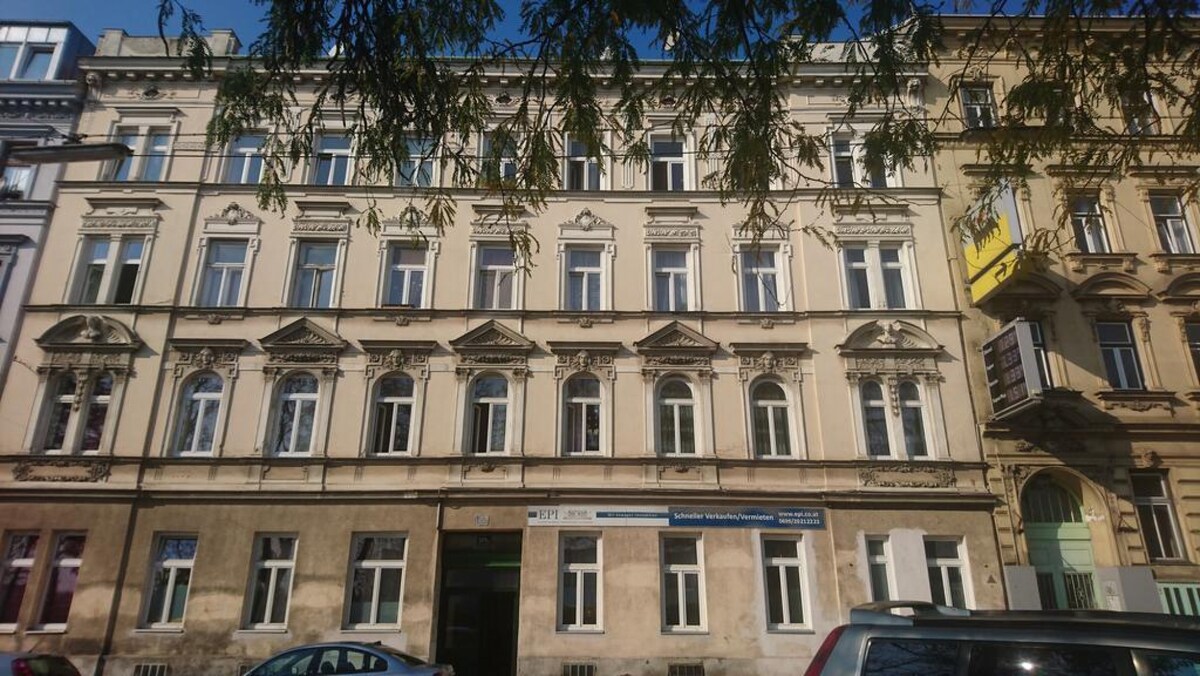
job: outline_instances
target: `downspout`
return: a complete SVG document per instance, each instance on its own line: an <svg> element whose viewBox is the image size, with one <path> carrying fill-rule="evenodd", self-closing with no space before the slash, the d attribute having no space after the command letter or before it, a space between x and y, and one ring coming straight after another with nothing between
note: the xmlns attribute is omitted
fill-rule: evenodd
<svg viewBox="0 0 1200 676"><path fill-rule="evenodd" d="M121 598L129 561L129 555L135 530L138 511L138 498L136 493L130 506L122 551L118 563L118 574L114 586L108 619L103 640L94 673L95 676L102 676L105 672L106 660L111 650L112 646Z"/></svg>

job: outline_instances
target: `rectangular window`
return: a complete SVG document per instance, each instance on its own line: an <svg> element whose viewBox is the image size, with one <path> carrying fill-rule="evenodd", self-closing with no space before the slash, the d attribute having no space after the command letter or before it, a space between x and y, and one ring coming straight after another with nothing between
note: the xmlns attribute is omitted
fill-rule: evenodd
<svg viewBox="0 0 1200 676"><path fill-rule="evenodd" d="M602 251L596 248L578 247L573 246L566 249L567 267L566 276L566 305L564 309L578 311L594 311L603 309L602 296L603 279Z"/></svg>
<svg viewBox="0 0 1200 676"><path fill-rule="evenodd" d="M902 309L906 307L905 278L901 247L893 245L881 245L879 249L886 307L890 309Z"/></svg>
<svg viewBox="0 0 1200 676"><path fill-rule="evenodd" d="M387 285L384 305L419 308L424 306L424 285L426 270L426 248L407 244L394 243L389 246L388 253L389 268L387 274Z"/></svg>
<svg viewBox="0 0 1200 676"><path fill-rule="evenodd" d="M969 129L987 129L995 126L997 117L992 88L988 86L967 86L960 89L965 126Z"/></svg>
<svg viewBox="0 0 1200 676"><path fill-rule="evenodd" d="M159 542L155 557L145 623L150 627L179 625L183 622L187 601L196 549L197 541L196 537L162 537Z"/></svg>
<svg viewBox="0 0 1200 676"><path fill-rule="evenodd" d="M86 537L80 534L64 534L57 537L43 601L39 616L38 626L42 628L58 628L66 626L81 567Z"/></svg>
<svg viewBox="0 0 1200 676"><path fill-rule="evenodd" d="M686 189L685 183L684 160L684 142L669 136L651 138L651 191L681 191Z"/></svg>
<svg viewBox="0 0 1200 676"><path fill-rule="evenodd" d="M1048 353L1041 322L1037 321L1027 321L1031 336L1031 342L1036 360L1036 364L1043 389L1049 389L1053 387L1053 382L1050 369Z"/></svg>
<svg viewBox="0 0 1200 676"><path fill-rule="evenodd" d="M851 309L868 309L872 307L870 288L870 269L867 260L867 246L847 246L843 248L843 253L846 270L849 305Z"/></svg>
<svg viewBox="0 0 1200 676"><path fill-rule="evenodd" d="M1178 534L1178 525L1168 488L1165 474L1157 472L1131 472L1130 476L1136 509L1144 540L1151 560L1175 560L1184 558Z"/></svg>
<svg viewBox="0 0 1200 676"><path fill-rule="evenodd" d="M484 133L481 151L481 174L485 181L494 182L515 180L518 175L517 146L516 140L504 134L498 132Z"/></svg>
<svg viewBox="0 0 1200 676"><path fill-rule="evenodd" d="M688 294L689 282L688 252L684 250L656 248L652 250L653 268L654 310L662 312L677 312L690 310Z"/></svg>
<svg viewBox="0 0 1200 676"><path fill-rule="evenodd" d="M866 540L867 555L871 600L876 602L892 600L890 580L891 579L887 537L873 537Z"/></svg>
<svg viewBox="0 0 1200 676"><path fill-rule="evenodd" d="M835 186L839 188L851 188L855 187L854 155L851 140L843 138L834 138L832 149Z"/></svg>
<svg viewBox="0 0 1200 676"><path fill-rule="evenodd" d="M353 628L361 627L398 626L400 622L407 538L402 535L364 535L355 537L352 554L348 625Z"/></svg>
<svg viewBox="0 0 1200 676"><path fill-rule="evenodd" d="M265 142L265 134L249 134L237 138L231 146L230 151L231 156L226 171L225 182L239 184L257 184L261 179L263 171L263 163L262 148Z"/></svg>
<svg viewBox="0 0 1200 676"><path fill-rule="evenodd" d="M573 535L563 534L560 541L559 629L567 631L578 630L599 630L601 625L600 606L602 577L600 536L590 535Z"/></svg>
<svg viewBox="0 0 1200 676"><path fill-rule="evenodd" d="M1167 253L1178 254L1195 254L1194 242L1189 224L1182 208L1182 204L1178 195L1150 195L1150 206L1163 251Z"/></svg>
<svg viewBox="0 0 1200 676"><path fill-rule="evenodd" d="M13 150L35 147L37 144L14 142L10 141L8 145L8 155L0 158L0 166L2 170L0 177L0 199L22 199L28 197L34 174L34 167L12 157L11 154Z"/></svg>
<svg viewBox="0 0 1200 676"><path fill-rule="evenodd" d="M566 174L565 186L569 190L579 190L596 191L600 190L601 173L599 164L595 159L588 156L587 147L581 142L568 138L567 145Z"/></svg>
<svg viewBox="0 0 1200 676"><path fill-rule="evenodd" d="M777 630L801 627L806 624L802 594L802 565L799 538L773 538L766 538L762 541L768 618L768 628Z"/></svg>
<svg viewBox="0 0 1200 676"><path fill-rule="evenodd" d="M34 533L15 533L8 536L4 552L4 558L0 565L0 627L14 627L19 620L22 604L34 566L39 536Z"/></svg>
<svg viewBox="0 0 1200 676"><path fill-rule="evenodd" d="M134 239L124 240L121 245L112 300L111 302L117 304L130 304L133 300L142 263L142 256L144 248L144 239Z"/></svg>
<svg viewBox="0 0 1200 676"><path fill-rule="evenodd" d="M47 78L54 51L54 45L28 45L26 49L26 57L15 78L19 80L43 80Z"/></svg>
<svg viewBox="0 0 1200 676"><path fill-rule="evenodd" d="M209 240L207 247L207 258L203 275L199 304L208 307L231 307L240 305L241 291L245 270L248 242L244 240Z"/></svg>
<svg viewBox="0 0 1200 676"><path fill-rule="evenodd" d="M113 142L122 143L130 149L130 156L116 160L108 167L108 179L114 181L159 181L164 180L165 169L170 150L170 127L144 127L131 125L116 127Z"/></svg>
<svg viewBox="0 0 1200 676"><path fill-rule="evenodd" d="M298 251L292 299L292 307L303 308L327 308L332 307L334 279L336 272L337 244L333 242L301 242Z"/></svg>
<svg viewBox="0 0 1200 676"><path fill-rule="evenodd" d="M661 540L663 624L666 631L701 630L705 624L705 598L701 540L699 536L670 536Z"/></svg>
<svg viewBox="0 0 1200 676"><path fill-rule="evenodd" d="M1125 93L1121 97L1121 112L1127 134L1134 135L1155 135L1159 133L1159 117L1154 107L1150 93L1145 91Z"/></svg>
<svg viewBox="0 0 1200 676"><path fill-rule="evenodd" d="M107 266L110 242L108 238L89 238L84 239L83 249L84 253L81 261L80 280L78 302L84 304L92 304L104 302L101 298L100 294Z"/></svg>
<svg viewBox="0 0 1200 676"><path fill-rule="evenodd" d="M286 626L296 550L296 538L291 536L259 536L256 543L254 568L251 586L251 599L248 624L251 628Z"/></svg>
<svg viewBox="0 0 1200 676"><path fill-rule="evenodd" d="M600 435L602 403L600 381L596 378L589 375L581 375L568 379L563 388L564 404L563 455L592 454L601 452Z"/></svg>
<svg viewBox="0 0 1200 676"><path fill-rule="evenodd" d="M953 676L960 672L957 668L960 642L928 638L907 639L875 638L867 643L867 651L862 670L862 676L895 676L899 674L929 676Z"/></svg>
<svg viewBox="0 0 1200 676"><path fill-rule="evenodd" d="M1144 386L1138 356L1133 340L1131 324L1127 322L1096 322L1096 331L1108 382L1111 388L1119 390L1142 390Z"/></svg>
<svg viewBox="0 0 1200 676"><path fill-rule="evenodd" d="M774 312L779 310L781 306L778 281L779 277L777 258L777 249L759 247L753 250L741 252L740 258L742 278L742 290L743 312Z"/></svg>
<svg viewBox="0 0 1200 676"><path fill-rule="evenodd" d="M146 141L141 159L140 180L145 181L163 181L166 163L169 153L170 130L163 128L151 128L147 130Z"/></svg>
<svg viewBox="0 0 1200 676"><path fill-rule="evenodd" d="M9 44L0 44L0 80L9 79L13 76L13 72L21 46L20 44Z"/></svg>
<svg viewBox="0 0 1200 676"><path fill-rule="evenodd" d="M114 161L109 170L109 179L113 181L127 181L132 179L130 173L134 164L139 145L139 129L135 127L118 127L115 132L114 142L122 143L129 148L131 155Z"/></svg>
<svg viewBox="0 0 1200 676"><path fill-rule="evenodd" d="M1076 247L1081 253L1108 253L1110 249L1105 223L1098 196L1094 195L1075 196L1071 202L1071 221L1075 237Z"/></svg>
<svg viewBox="0 0 1200 676"><path fill-rule="evenodd" d="M418 187L423 188L431 186L433 176L435 143L429 139L415 138L406 139L407 158L399 162L396 172L396 186L401 187Z"/></svg>
<svg viewBox="0 0 1200 676"><path fill-rule="evenodd" d="M1200 376L1200 322L1187 322L1185 325L1188 349L1198 376Z"/></svg>
<svg viewBox="0 0 1200 676"><path fill-rule="evenodd" d="M113 237L86 237L83 242L76 285L77 291L76 302L83 304L131 304L136 299L146 240L142 237L127 238Z"/></svg>
<svg viewBox="0 0 1200 676"><path fill-rule="evenodd" d="M516 268L515 253L511 247L487 246L479 248L475 304L476 309L514 309L516 305L516 283L515 276Z"/></svg>
<svg viewBox="0 0 1200 676"><path fill-rule="evenodd" d="M967 601L964 584L964 558L961 554L962 543L957 540L944 540L926 539L924 544L926 557L927 569L933 602L938 605L947 605L959 608L966 608Z"/></svg>
<svg viewBox="0 0 1200 676"><path fill-rule="evenodd" d="M344 135L326 135L319 138L315 162L315 168L313 182L317 185L350 185L351 137Z"/></svg>

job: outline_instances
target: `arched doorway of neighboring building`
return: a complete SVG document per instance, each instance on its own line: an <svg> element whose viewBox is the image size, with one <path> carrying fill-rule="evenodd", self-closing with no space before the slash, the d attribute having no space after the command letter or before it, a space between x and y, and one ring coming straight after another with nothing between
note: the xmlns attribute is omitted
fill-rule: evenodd
<svg viewBox="0 0 1200 676"><path fill-rule="evenodd" d="M1045 472L1030 480L1024 489L1022 497L1022 515L1030 562L1035 568L1039 595L1043 609L1096 609L1098 594L1095 579L1095 565L1090 528L1085 520L1080 496Z"/></svg>

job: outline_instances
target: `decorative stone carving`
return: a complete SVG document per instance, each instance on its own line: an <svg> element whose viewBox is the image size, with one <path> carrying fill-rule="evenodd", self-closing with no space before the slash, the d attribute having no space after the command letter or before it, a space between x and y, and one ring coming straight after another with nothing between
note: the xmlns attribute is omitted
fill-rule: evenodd
<svg viewBox="0 0 1200 676"><path fill-rule="evenodd" d="M46 354L46 359L37 370L42 373L68 369L87 370L96 369L111 370L122 376L132 369L133 356L143 344L140 338L120 321L104 315L75 315L59 322L34 340Z"/></svg>
<svg viewBox="0 0 1200 676"><path fill-rule="evenodd" d="M897 237L912 238L912 224L838 224L834 226L835 238L872 237Z"/></svg>
<svg viewBox="0 0 1200 676"><path fill-rule="evenodd" d="M1058 457L1065 454L1075 454L1082 453L1086 447L1083 441L1073 437L1057 436L1053 437L1042 437L1034 439L1022 439L1017 441L1014 447L1018 452L1027 453L1042 453Z"/></svg>
<svg viewBox="0 0 1200 676"><path fill-rule="evenodd" d="M213 221L223 221L229 225L233 225L243 222L253 222L258 223L262 220L251 212L245 209L235 202L232 202L219 212L211 216L208 220Z"/></svg>
<svg viewBox="0 0 1200 676"><path fill-rule="evenodd" d="M350 225L349 221L327 221L305 220L297 220L293 226L293 232L300 233L319 233L342 234L348 233Z"/></svg>
<svg viewBox="0 0 1200 676"><path fill-rule="evenodd" d="M93 483L107 480L111 473L111 465L110 461L67 459L27 460L18 462L13 468L12 473L14 481L45 482L84 482Z"/></svg>
<svg viewBox="0 0 1200 676"><path fill-rule="evenodd" d="M460 367L509 367L514 369L526 366L528 359L528 355L534 347L534 343L519 333L496 321L492 320L450 341L451 348L458 354L458 363Z"/></svg>
<svg viewBox="0 0 1200 676"><path fill-rule="evenodd" d="M243 340L171 340L170 347L174 355L173 373L178 378L189 372L203 370L218 370L223 372L229 377L236 377L240 356L248 342Z"/></svg>
<svg viewBox="0 0 1200 676"><path fill-rule="evenodd" d="M560 228L568 228L577 229L584 232L590 232L595 229L605 229L611 231L615 226L610 222L596 215L589 208L583 208L576 216L569 220L560 224Z"/></svg>
<svg viewBox="0 0 1200 676"><path fill-rule="evenodd" d="M615 358L620 349L620 343L566 342L550 341L550 351L556 355L555 378L560 380L580 372L591 372L612 380L616 377Z"/></svg>
<svg viewBox="0 0 1200 676"><path fill-rule="evenodd" d="M263 368L264 374L272 378L281 370L289 369L299 365L319 366L323 375L330 377L336 373L339 356L346 346L346 342L335 334L322 328L307 318L302 318L259 340L268 357L267 363Z"/></svg>
<svg viewBox="0 0 1200 676"><path fill-rule="evenodd" d="M805 343L732 343L731 347L738 358L739 379L743 381L749 380L761 374L787 375L796 380L800 380L801 376L800 368L802 355L809 349Z"/></svg>
<svg viewBox="0 0 1200 676"><path fill-rule="evenodd" d="M700 377L706 377L711 373L712 357L718 348L719 344L678 321L674 321L635 343L635 347L642 358L643 373L682 368L699 371Z"/></svg>
<svg viewBox="0 0 1200 676"><path fill-rule="evenodd" d="M907 463L905 464L874 464L860 467L858 472L860 481L864 487L899 488L951 488L957 485L956 473L950 468L923 464Z"/></svg>
<svg viewBox="0 0 1200 676"><path fill-rule="evenodd" d="M404 371L424 379L428 379L430 354L438 345L433 341L401 341L379 340L362 340L361 343L367 359L367 365L363 375L368 379L372 379L379 375L392 371Z"/></svg>

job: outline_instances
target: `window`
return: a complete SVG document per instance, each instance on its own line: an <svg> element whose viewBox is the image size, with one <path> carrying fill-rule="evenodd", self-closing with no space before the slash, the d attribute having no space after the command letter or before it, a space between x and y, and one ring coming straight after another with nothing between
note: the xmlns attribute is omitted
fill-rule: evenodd
<svg viewBox="0 0 1200 676"><path fill-rule="evenodd" d="M410 452L414 398L414 380L403 373L382 378L379 383L375 406L374 428L371 448L373 453L382 455L404 453Z"/></svg>
<svg viewBox="0 0 1200 676"><path fill-rule="evenodd" d="M365 535L354 538L348 611L348 626L353 627L399 626L400 621L407 538L402 535Z"/></svg>
<svg viewBox="0 0 1200 676"><path fill-rule="evenodd" d="M26 51L25 60L19 69L14 79L21 80L43 80L47 78L55 49L53 45L26 45Z"/></svg>
<svg viewBox="0 0 1200 676"><path fill-rule="evenodd" d="M601 589L601 540L599 536L562 534L560 541L559 630L597 630L601 627L600 610L602 594Z"/></svg>
<svg viewBox="0 0 1200 676"><path fill-rule="evenodd" d="M1160 560L1183 559L1183 552L1178 534L1178 526L1165 475L1157 472L1131 472L1130 477L1136 510L1150 560Z"/></svg>
<svg viewBox="0 0 1200 676"><path fill-rule="evenodd" d="M979 641L973 643L970 649L970 659L963 672L975 676L1000 676L1012 674L1036 674L1048 676L1082 675L1095 676L1118 676L1142 671L1134 668L1128 648L1112 648L1093 645L1010 643L995 641ZM1152 673L1159 676L1175 673L1182 675L1196 672L1190 670L1179 672L1160 672L1147 669L1143 673ZM923 671L918 673L927 674L933 672Z"/></svg>
<svg viewBox="0 0 1200 676"><path fill-rule="evenodd" d="M696 455L695 404L691 386L682 378L669 378L660 385L658 396L658 427L659 453L665 455Z"/></svg>
<svg viewBox="0 0 1200 676"><path fill-rule="evenodd" d="M284 380L279 389L276 414L277 418L274 428L274 436L269 446L271 453L278 456L295 455L306 455L312 452L316 411L319 394L319 385L316 378L306 373L297 373L289 376Z"/></svg>
<svg viewBox="0 0 1200 676"><path fill-rule="evenodd" d="M409 138L406 142L407 158L398 162L396 173L396 186L401 187L415 187L426 188L432 185L434 166L434 154L436 145L431 139Z"/></svg>
<svg viewBox="0 0 1200 676"><path fill-rule="evenodd" d="M131 155L114 161L108 168L108 179L114 181L159 181L164 180L166 165L170 152L170 143L171 131L168 127L146 126L122 126L115 129L114 142L122 143L130 149Z"/></svg>
<svg viewBox="0 0 1200 676"><path fill-rule="evenodd" d="M248 242L244 240L210 240L207 245L207 254L199 301L200 305L208 307L234 307L241 304L241 291L245 273Z"/></svg>
<svg viewBox="0 0 1200 676"><path fill-rule="evenodd" d="M77 382L75 375L67 372L58 378L53 389L53 395L48 404L47 425L42 447L45 451L68 450L67 438L76 396Z"/></svg>
<svg viewBox="0 0 1200 676"><path fill-rule="evenodd" d="M300 242L297 259L292 299L292 307L303 308L327 308L332 307L337 258L337 244L333 242Z"/></svg>
<svg viewBox="0 0 1200 676"><path fill-rule="evenodd" d="M259 536L256 545L254 568L251 586L251 598L248 625L252 628L285 626L287 621L297 538L289 536Z"/></svg>
<svg viewBox="0 0 1200 676"><path fill-rule="evenodd" d="M264 134L250 134L236 138L230 148L230 157L227 165L225 179L226 183L241 184L256 184L261 180L263 171L263 161L262 148L266 140Z"/></svg>
<svg viewBox="0 0 1200 676"><path fill-rule="evenodd" d="M513 249L507 246L483 246L478 251L478 261L475 307L479 309L512 309L516 308L515 257Z"/></svg>
<svg viewBox="0 0 1200 676"><path fill-rule="evenodd" d="M38 622L39 628L56 628L65 627L68 620L70 608L77 585L86 539L85 535L75 534L64 534L57 537L55 541L55 547Z"/></svg>
<svg viewBox="0 0 1200 676"><path fill-rule="evenodd" d="M855 186L853 154L850 139L834 138L832 145L834 176L835 186L839 188L851 188Z"/></svg>
<svg viewBox="0 0 1200 676"><path fill-rule="evenodd" d="M146 242L144 237L125 238L115 237L84 237L76 284L76 302L82 304L132 304L138 294Z"/></svg>
<svg viewBox="0 0 1200 676"><path fill-rule="evenodd" d="M506 133L500 132L484 133L481 149L481 176L485 182L496 183L502 181L514 181L518 176L517 141Z"/></svg>
<svg viewBox="0 0 1200 676"><path fill-rule="evenodd" d="M701 538L697 536L662 537L661 551L663 576L662 589L664 627L667 631L703 629L705 622L705 596L703 575Z"/></svg>
<svg viewBox="0 0 1200 676"><path fill-rule="evenodd" d="M205 372L196 375L189 379L183 389L179 416L176 449L180 455L209 454L213 451L224 381L213 372Z"/></svg>
<svg viewBox="0 0 1200 676"><path fill-rule="evenodd" d="M602 292L603 269L602 264L602 251L597 248L571 246L566 248L567 269L566 274L566 305L564 309L578 311L594 311L603 309Z"/></svg>
<svg viewBox="0 0 1200 676"><path fill-rule="evenodd" d="M874 537L866 539L867 557L871 600L877 602L892 600L890 566L888 552L888 541L886 537Z"/></svg>
<svg viewBox="0 0 1200 676"><path fill-rule="evenodd" d="M1049 356L1041 322L1037 321L1027 321L1031 335L1031 341L1036 361L1037 368L1043 389L1051 389L1053 385L1049 361Z"/></svg>
<svg viewBox="0 0 1200 676"><path fill-rule="evenodd" d="M601 175L600 166L597 160L588 156L588 149L582 142L568 138L567 143L566 174L564 182L567 190L580 190L597 191L601 189Z"/></svg>
<svg viewBox="0 0 1200 676"><path fill-rule="evenodd" d="M412 307L417 308L424 307L424 293L427 253L427 249L409 244L393 243L388 247L388 261L387 284L384 305L391 306Z"/></svg>
<svg viewBox="0 0 1200 676"><path fill-rule="evenodd" d="M969 129L987 129L995 126L997 117L992 88L988 86L965 86L960 90L965 126Z"/></svg>
<svg viewBox="0 0 1200 676"><path fill-rule="evenodd" d="M601 451L600 433L601 425L601 385L597 378L588 374L579 374L568 379L564 386L564 409L563 450L566 455L597 453Z"/></svg>
<svg viewBox="0 0 1200 676"><path fill-rule="evenodd" d="M868 643L866 656L862 670L863 676L954 676L959 673L958 663L959 643L955 641L924 639L903 639L877 638ZM1021 673L1014 670L1010 673Z"/></svg>
<svg viewBox="0 0 1200 676"><path fill-rule="evenodd" d="M1150 93L1146 91L1124 93L1120 100L1121 111L1126 133L1130 135L1154 135L1159 134L1159 117L1155 109Z"/></svg>
<svg viewBox="0 0 1200 676"><path fill-rule="evenodd" d="M1134 343L1130 322L1096 322L1096 331L1108 382L1111 388L1119 390L1139 390L1144 388L1138 357Z"/></svg>
<svg viewBox="0 0 1200 676"><path fill-rule="evenodd" d="M863 434L868 457L891 457L894 449L903 449L908 458L925 458L929 456L928 428L921 389L917 382L909 380L900 381L889 393L895 400L895 405L889 410L881 383L875 380L865 380L858 385L864 429Z"/></svg>
<svg viewBox="0 0 1200 676"><path fill-rule="evenodd" d="M0 80L9 79L12 75L22 45L18 43L0 43Z"/></svg>
<svg viewBox="0 0 1200 676"><path fill-rule="evenodd" d="M967 603L963 575L964 564L961 552L961 542L957 540L944 540L926 539L924 544L928 574L933 602L938 605L947 605L959 608L966 608Z"/></svg>
<svg viewBox="0 0 1200 676"><path fill-rule="evenodd" d="M34 167L11 156L13 150L21 148L35 147L36 144L8 141L8 155L0 157L0 166L2 170L0 177L0 199L22 199L27 197L32 185L34 173Z"/></svg>
<svg viewBox="0 0 1200 676"><path fill-rule="evenodd" d="M170 135L168 129L152 128L149 132L143 149L144 153L141 163L141 169L140 180L147 181L158 181L163 180L166 161L170 148L169 143Z"/></svg>
<svg viewBox="0 0 1200 676"><path fill-rule="evenodd" d="M1075 236L1076 248L1083 253L1108 253L1110 249L1104 218L1098 197L1094 195L1075 196L1071 201L1071 222Z"/></svg>
<svg viewBox="0 0 1200 676"><path fill-rule="evenodd" d="M48 403L47 420L42 446L43 450L49 452L67 452L75 450L90 452L99 450L102 439L114 382L112 374L103 371L86 382L82 398L82 406L76 407L79 395L76 376L72 374L62 374L48 389L52 394Z"/></svg>
<svg viewBox="0 0 1200 676"><path fill-rule="evenodd" d="M164 537L160 539L154 562L148 606L146 612L146 625L150 627L180 625L183 621L185 612L197 542L196 537Z"/></svg>
<svg viewBox="0 0 1200 676"><path fill-rule="evenodd" d="M478 378L473 385L471 424L471 437L470 452L476 454L504 453L506 449L508 397L508 382L503 376L491 375Z"/></svg>
<svg viewBox="0 0 1200 676"><path fill-rule="evenodd" d="M751 391L751 415L755 453L761 457L778 457L791 455L789 408L784 390L778 383L770 380L762 380L753 385Z"/></svg>
<svg viewBox="0 0 1200 676"><path fill-rule="evenodd" d="M682 140L677 140L671 136L655 136L651 138L650 147L651 191L680 191L685 190L684 152L685 145Z"/></svg>
<svg viewBox="0 0 1200 676"><path fill-rule="evenodd" d="M758 246L750 250L743 250L740 255L742 290L742 309L746 312L777 312L783 304L779 291L779 272L777 258L779 253L777 249Z"/></svg>
<svg viewBox="0 0 1200 676"><path fill-rule="evenodd" d="M653 281L654 299L653 310L663 312L678 312L690 310L689 299L689 272L688 251L678 249L664 249L655 247L652 251L653 263Z"/></svg>
<svg viewBox="0 0 1200 676"><path fill-rule="evenodd" d="M843 260L846 278L846 297L850 309L903 309L913 306L909 296L909 280L908 255L904 244L875 243L842 246Z"/></svg>
<svg viewBox="0 0 1200 676"><path fill-rule="evenodd" d="M21 607L34 565L39 538L37 534L23 533L9 534L0 571L0 627L14 627L19 620Z"/></svg>
<svg viewBox="0 0 1200 676"><path fill-rule="evenodd" d="M52 79L50 69L56 48L54 34L60 32L60 29L30 28L27 34L25 28L11 26L7 38L10 42L0 43L0 80L10 79L31 81ZM34 32L41 33L35 36Z"/></svg>
<svg viewBox="0 0 1200 676"><path fill-rule="evenodd" d="M858 187L881 188L889 187L888 173L882 165L868 166L865 162L864 146L861 142L845 136L833 136L831 146L834 187L846 189Z"/></svg>
<svg viewBox="0 0 1200 676"><path fill-rule="evenodd" d="M351 177L350 169L351 159L351 140L348 136L333 134L320 137L317 148L313 181L317 185L349 185Z"/></svg>
<svg viewBox="0 0 1200 676"><path fill-rule="evenodd" d="M1167 253L1178 254L1191 254L1196 253L1190 227L1183 211L1181 201L1178 195L1150 195L1150 206L1163 251Z"/></svg>
<svg viewBox="0 0 1200 676"><path fill-rule="evenodd" d="M762 543L768 619L768 628L776 630L802 627L806 624L802 591L802 563L800 553L800 540L796 538L772 538L764 538Z"/></svg>

